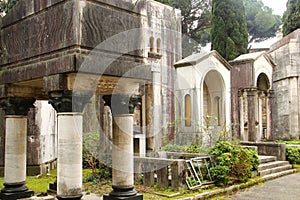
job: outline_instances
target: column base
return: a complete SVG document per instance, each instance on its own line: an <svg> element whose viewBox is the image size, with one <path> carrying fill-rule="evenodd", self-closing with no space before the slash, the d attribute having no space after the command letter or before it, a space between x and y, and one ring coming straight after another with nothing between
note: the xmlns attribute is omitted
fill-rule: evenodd
<svg viewBox="0 0 300 200"><path fill-rule="evenodd" d="M75 196L57 196L55 197L59 200L80 200L81 199L83 195L77 195Z"/></svg>
<svg viewBox="0 0 300 200"><path fill-rule="evenodd" d="M3 200L14 200L24 198L28 198L34 195L34 192L26 187L25 182L24 183L12 184L8 184L4 183L5 188L2 189L0 193L0 199Z"/></svg>
<svg viewBox="0 0 300 200"><path fill-rule="evenodd" d="M103 200L143 200L143 195L141 194L137 194L133 196L123 197L118 196L117 198L117 196L103 195Z"/></svg>
<svg viewBox="0 0 300 200"><path fill-rule="evenodd" d="M113 190L109 195L105 195L103 196L103 200L143 200L143 195L141 194L136 194L138 193L134 190L132 189L134 188L133 186L125 187L112 186Z"/></svg>

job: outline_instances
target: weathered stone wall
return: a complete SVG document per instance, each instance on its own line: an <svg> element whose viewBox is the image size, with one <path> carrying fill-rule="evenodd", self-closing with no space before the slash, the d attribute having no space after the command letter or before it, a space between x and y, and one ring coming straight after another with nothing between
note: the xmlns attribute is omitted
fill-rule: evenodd
<svg viewBox="0 0 300 200"><path fill-rule="evenodd" d="M3 168L4 164L4 156L5 140L5 117L4 119L5 114L1 108L0 110L0 176L3 176L4 174Z"/></svg>
<svg viewBox="0 0 300 200"><path fill-rule="evenodd" d="M274 129L275 139L299 139L300 134L299 113L300 102L299 99L299 90L300 86L299 81L299 73L300 73L298 69L300 64L300 50L299 46L300 40L299 41L300 30L297 30L292 33L271 46L271 50L269 53L274 60L277 65L274 68L273 80L274 96L273 115Z"/></svg>
<svg viewBox="0 0 300 200"><path fill-rule="evenodd" d="M233 136L237 138L240 138L240 118L241 112L240 114L239 95L239 89L244 88L248 88L252 86L253 86L254 73L253 72L253 65L254 59L253 62L235 62L233 61L229 63L232 65L231 76L231 121L234 126L233 127Z"/></svg>

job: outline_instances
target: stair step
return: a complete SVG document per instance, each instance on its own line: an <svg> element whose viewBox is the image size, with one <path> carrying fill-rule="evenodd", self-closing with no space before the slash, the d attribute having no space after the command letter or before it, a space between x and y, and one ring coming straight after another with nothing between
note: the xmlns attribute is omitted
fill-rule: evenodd
<svg viewBox="0 0 300 200"><path fill-rule="evenodd" d="M288 165L281 166L273 168L260 171L259 174L260 176L264 176L266 175L275 173L285 171L291 169L292 169L292 165L288 164Z"/></svg>
<svg viewBox="0 0 300 200"><path fill-rule="evenodd" d="M287 161L275 161L271 162L265 163L259 165L258 168L258 170L259 172L264 170L273 168L281 166L287 165L290 163Z"/></svg>
<svg viewBox="0 0 300 200"><path fill-rule="evenodd" d="M264 156L260 155L258 156L261 164L275 161L278 159L274 156Z"/></svg>
<svg viewBox="0 0 300 200"><path fill-rule="evenodd" d="M287 175L294 173L298 172L297 171L296 169L292 169L284 171L271 174L266 175L261 178L263 178L263 182L264 181L277 178L282 176Z"/></svg>

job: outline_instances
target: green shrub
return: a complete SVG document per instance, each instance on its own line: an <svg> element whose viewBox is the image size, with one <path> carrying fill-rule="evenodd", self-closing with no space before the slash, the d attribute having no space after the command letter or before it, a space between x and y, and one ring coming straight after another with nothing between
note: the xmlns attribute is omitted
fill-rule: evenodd
<svg viewBox="0 0 300 200"><path fill-rule="evenodd" d="M286 160L290 162L291 164L295 164L300 163L300 148L287 146L286 149Z"/></svg>
<svg viewBox="0 0 300 200"><path fill-rule="evenodd" d="M185 148L186 148L186 146L182 146L175 144L168 144L162 147L163 152L164 151L173 152L184 152Z"/></svg>
<svg viewBox="0 0 300 200"><path fill-rule="evenodd" d="M217 185L226 185L231 182L246 182L252 175L251 171L257 169L259 164L259 160L256 151L248 149L243 148L233 144L227 141L219 141L213 148L210 153L215 156L215 165L211 169L211 174Z"/></svg>

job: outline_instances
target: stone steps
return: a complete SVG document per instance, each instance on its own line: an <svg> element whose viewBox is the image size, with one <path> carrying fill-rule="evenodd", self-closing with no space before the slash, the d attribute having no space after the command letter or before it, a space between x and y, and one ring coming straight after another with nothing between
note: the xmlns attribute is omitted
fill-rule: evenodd
<svg viewBox="0 0 300 200"><path fill-rule="evenodd" d="M261 163L258 167L258 175L263 177L270 178L276 178L285 175L290 174L295 172L295 171L292 166L288 161L277 161L276 157L274 156L259 156L260 162Z"/></svg>
<svg viewBox="0 0 300 200"><path fill-rule="evenodd" d="M276 157L274 156L264 156L260 155L259 158L261 164L271 162L276 161Z"/></svg>

